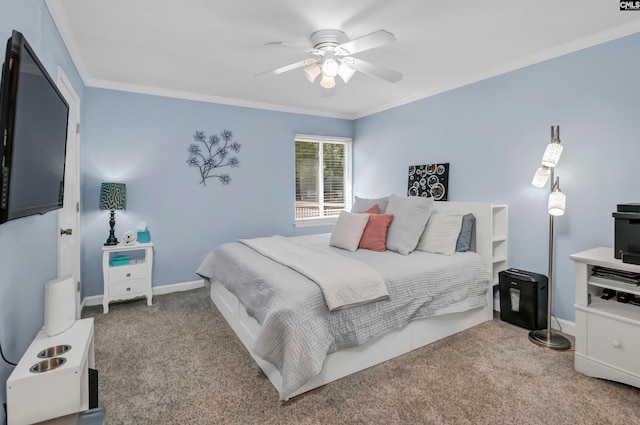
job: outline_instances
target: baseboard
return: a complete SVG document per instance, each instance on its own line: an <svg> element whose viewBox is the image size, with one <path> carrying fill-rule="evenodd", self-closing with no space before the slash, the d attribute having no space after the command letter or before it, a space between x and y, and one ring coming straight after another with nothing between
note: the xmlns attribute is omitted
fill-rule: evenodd
<svg viewBox="0 0 640 425"><path fill-rule="evenodd" d="M160 286L152 288L153 295L161 295L170 293L186 291L200 288L204 286L204 280L199 280L179 283Z"/></svg>
<svg viewBox="0 0 640 425"><path fill-rule="evenodd" d="M170 293L186 291L195 289L200 288L204 286L204 280L196 280L193 281L164 285L152 288L153 295L162 295ZM96 295L98 296L85 297L81 304L81 308L92 306L102 305L103 299L103 295Z"/></svg>
<svg viewBox="0 0 640 425"><path fill-rule="evenodd" d="M552 324L552 329L557 330L572 336L575 336L575 322L571 322L563 319L558 319L557 317L553 317ZM495 298L494 299L494 311L500 313L500 300Z"/></svg>

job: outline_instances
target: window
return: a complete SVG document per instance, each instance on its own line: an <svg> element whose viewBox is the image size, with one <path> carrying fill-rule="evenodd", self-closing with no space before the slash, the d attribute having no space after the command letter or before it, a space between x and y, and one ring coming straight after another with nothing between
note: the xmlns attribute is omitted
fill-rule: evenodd
<svg viewBox="0 0 640 425"><path fill-rule="evenodd" d="M334 221L342 210L350 210L352 197L351 138L332 137L297 134L295 140L295 213L296 225L312 225Z"/></svg>

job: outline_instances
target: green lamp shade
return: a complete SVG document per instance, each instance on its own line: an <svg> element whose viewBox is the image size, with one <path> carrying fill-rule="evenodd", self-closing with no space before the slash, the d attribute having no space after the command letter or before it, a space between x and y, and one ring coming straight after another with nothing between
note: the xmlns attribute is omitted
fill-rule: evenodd
<svg viewBox="0 0 640 425"><path fill-rule="evenodd" d="M102 210L121 210L126 209L126 184L122 183L102 183L101 186L99 208Z"/></svg>

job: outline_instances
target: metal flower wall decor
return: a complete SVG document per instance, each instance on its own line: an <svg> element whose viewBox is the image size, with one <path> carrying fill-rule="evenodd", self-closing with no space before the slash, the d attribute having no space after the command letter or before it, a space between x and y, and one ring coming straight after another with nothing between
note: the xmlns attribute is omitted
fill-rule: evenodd
<svg viewBox="0 0 640 425"><path fill-rule="evenodd" d="M189 167L197 167L200 173L201 179L200 184L206 185L206 180L210 178L218 178L223 185L228 185L231 181L231 177L226 173L220 173L218 169L226 167L234 168L239 166L239 162L238 158L234 156L230 156L231 153L238 153L242 145L233 140L233 136L232 132L228 130L224 130L218 135L215 134L207 137L203 131L196 131L193 136L194 142L187 148L189 155L186 162Z"/></svg>

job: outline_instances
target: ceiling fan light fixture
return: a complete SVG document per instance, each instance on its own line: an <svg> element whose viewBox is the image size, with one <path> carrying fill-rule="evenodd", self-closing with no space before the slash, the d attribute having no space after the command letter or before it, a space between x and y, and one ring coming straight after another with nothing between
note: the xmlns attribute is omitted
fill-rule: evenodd
<svg viewBox="0 0 640 425"><path fill-rule="evenodd" d="M356 70L348 66L343 63L341 63L339 67L338 74L341 77L345 84L347 84L354 74L355 74Z"/></svg>
<svg viewBox="0 0 640 425"><path fill-rule="evenodd" d="M402 73L350 56L397 41L395 35L385 30L381 29L350 41L344 32L334 29L323 29L310 34L311 48L285 42L270 42L266 45L293 48L311 55L306 59L257 74L255 76L268 75L276 75L296 69L303 69L305 77L313 85L321 75L320 85L323 96L331 96L335 94L336 82L336 76L340 76L346 85L357 71L359 72L391 82L399 82L402 78Z"/></svg>
<svg viewBox="0 0 640 425"><path fill-rule="evenodd" d="M336 88L335 86L331 88L325 88L321 87L321 96L324 97L331 97L335 95L336 93Z"/></svg>
<svg viewBox="0 0 640 425"><path fill-rule="evenodd" d="M324 74L320 82L320 86L323 88L328 89L334 88L336 84L335 79Z"/></svg>
<svg viewBox="0 0 640 425"><path fill-rule="evenodd" d="M319 75L320 75L322 71L320 66L316 63L314 63L304 69L304 74L307 79L310 83L314 83L314 82Z"/></svg>
<svg viewBox="0 0 640 425"><path fill-rule="evenodd" d="M332 78L338 75L339 67L339 65L335 59L331 58L327 58L323 63L322 68L322 72L325 77L329 77Z"/></svg>

